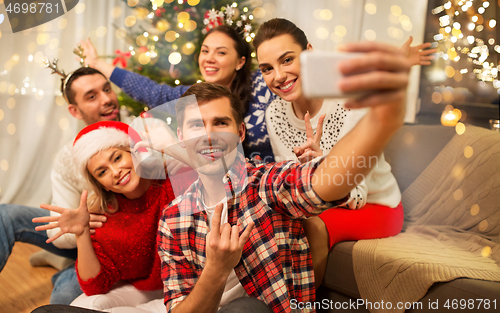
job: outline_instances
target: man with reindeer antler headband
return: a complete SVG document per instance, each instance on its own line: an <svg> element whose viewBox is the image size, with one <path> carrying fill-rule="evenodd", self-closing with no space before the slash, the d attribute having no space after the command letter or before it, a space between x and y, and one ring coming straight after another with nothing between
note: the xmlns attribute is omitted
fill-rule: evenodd
<svg viewBox="0 0 500 313"><path fill-rule="evenodd" d="M41 224L32 222L33 218L45 216L49 214L47 210L12 204L0 204L0 243L0 272L9 258L14 242L21 241L36 245L46 250L36 254L30 258L31 265L50 265L62 270L54 276L54 289L51 296L51 304L69 304L82 293L76 275L74 266L66 266L73 264L67 258L75 260L77 255L74 235L67 234L50 244L44 242L54 234L43 232L35 231L35 227ZM67 75L64 71L59 69L55 58L52 62L47 61L47 65L53 72L62 76L61 91L68 104L68 111L75 118L81 120L87 125L106 120L120 121L118 97L111 88L111 84L102 73L97 70L83 66ZM87 188L85 179L78 173L71 154L71 144L63 147L56 156L51 173L52 191L52 205L70 208L78 208L81 194ZM94 216L91 227L100 227L106 220L104 216ZM82 66L84 58L83 52L80 47L74 51L81 59ZM46 232L53 232L58 230L50 230Z"/></svg>
<svg viewBox="0 0 500 313"><path fill-rule="evenodd" d="M96 70L84 66L84 60L83 49L79 47L73 51L81 58L80 64L83 66L66 76L64 71L58 68L58 60L47 61L46 66L51 69L53 74L57 74L62 76L61 83L61 92L68 104L68 109L71 115L78 119L82 119L87 125L94 123L101 120L119 120L119 107L116 95L111 88L111 84L103 74ZM76 91L80 90L80 87L84 87L85 91L77 95Z"/></svg>

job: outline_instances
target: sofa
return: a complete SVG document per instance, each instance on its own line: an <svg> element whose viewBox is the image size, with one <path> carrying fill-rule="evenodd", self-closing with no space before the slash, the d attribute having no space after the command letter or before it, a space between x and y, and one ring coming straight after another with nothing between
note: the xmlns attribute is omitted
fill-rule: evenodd
<svg viewBox="0 0 500 313"><path fill-rule="evenodd" d="M411 197L412 185L430 165L443 149L451 149L449 143L457 135L454 127L447 127L439 125L405 125L395 135L385 150L386 159L391 165L393 173L397 180L403 196L403 203L405 211L405 224L402 233L397 236L403 236L407 228L407 216L411 215L412 206L406 204ZM449 281L437 281L428 288L414 285L415 289L425 289L423 296L419 301L421 305L412 306L408 305L406 312L445 312L450 311L489 312L500 312L500 281L497 276L487 280L483 280L459 277ZM318 312L400 312L405 310L382 310L379 302L376 306L372 303L371 311L367 309L360 299L366 299L361 295L358 283L362 278L354 272L363 269L363 264L355 264L353 254L356 242L342 242L335 245L330 253L324 280L317 293ZM498 216L500 209L500 202L490 203L495 213L496 225L489 225L495 234L500 227ZM493 137L489 137L488 145L498 147L500 143L500 134L495 133ZM492 239L493 253L498 256L498 248L500 237L497 233ZM428 184L430 189L443 188L437 181ZM486 195L493 201L497 201L496 195L492 194ZM489 299L489 306L484 306L485 302L480 303L481 299ZM484 134L484 129L470 127L470 129L478 130ZM412 282L408 282L406 288L413 289ZM500 267L500 263L498 259L491 261ZM470 194L478 194L483 190L479 190ZM378 239L380 243L390 239ZM487 135L495 132L487 130ZM475 141L474 135L469 140ZM398 271L403 273L405 268ZM490 271L495 275L497 271ZM500 181L499 175L497 181Z"/></svg>

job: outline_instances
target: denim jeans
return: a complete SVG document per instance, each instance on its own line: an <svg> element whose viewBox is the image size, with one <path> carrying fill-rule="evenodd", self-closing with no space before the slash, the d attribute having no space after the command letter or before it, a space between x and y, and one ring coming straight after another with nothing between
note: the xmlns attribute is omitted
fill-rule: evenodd
<svg viewBox="0 0 500 313"><path fill-rule="evenodd" d="M76 298L83 293L81 289L78 281L76 271L74 263L73 265L55 274L52 278L52 282L54 286L51 296L50 301L51 304L69 304Z"/></svg>
<svg viewBox="0 0 500 313"><path fill-rule="evenodd" d="M11 253L15 242L23 242L35 245L60 256L76 259L77 253L76 249L60 249L51 244L46 244L47 236L46 231L36 231L35 227L39 225L43 225L43 223L33 223L32 219L36 217L49 216L49 211L39 208L34 208L20 205L10 204L0 204L0 271L3 269ZM52 294L51 300L60 301L64 301L64 304L68 304L79 295L83 292L79 289L76 273L72 276L70 271L65 270L55 275L59 276L52 280L55 287ZM57 288L56 283L62 285L66 285L66 288ZM76 291L75 284L78 286L78 291Z"/></svg>

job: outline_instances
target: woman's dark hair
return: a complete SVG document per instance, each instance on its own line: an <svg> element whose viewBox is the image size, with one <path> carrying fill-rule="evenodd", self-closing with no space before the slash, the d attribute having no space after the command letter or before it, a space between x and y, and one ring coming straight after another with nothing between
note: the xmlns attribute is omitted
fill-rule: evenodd
<svg viewBox="0 0 500 313"><path fill-rule="evenodd" d="M256 51L261 44L266 41L278 36L289 34L297 44L301 46L302 50L307 50L308 41L305 33L292 22L288 20L281 18L274 18L264 23L260 26L256 35L253 41L253 45Z"/></svg>
<svg viewBox="0 0 500 313"><path fill-rule="evenodd" d="M243 112L247 111L249 102L251 97L251 47L238 32L237 30L227 25L221 25L210 30L207 34L207 36L215 32L220 32L231 38L234 42L236 51L240 57L245 57L245 63L241 69L237 71L236 75L231 84L231 91L235 94L239 96L243 107Z"/></svg>

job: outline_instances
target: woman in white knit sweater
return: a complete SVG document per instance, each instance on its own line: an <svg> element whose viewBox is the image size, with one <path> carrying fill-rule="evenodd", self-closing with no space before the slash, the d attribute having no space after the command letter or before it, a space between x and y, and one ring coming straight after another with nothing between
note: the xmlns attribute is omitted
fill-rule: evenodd
<svg viewBox="0 0 500 313"><path fill-rule="evenodd" d="M261 26L254 40L259 66L268 87L278 96L267 109L265 115L273 152L277 161L295 159L306 161L318 155L318 150L327 155L340 138L350 131L364 115L366 110L347 110L343 108L343 100L333 99L307 99L303 96L300 81L300 66L299 55L303 50L312 49L303 31L286 19L272 19ZM331 209L319 216L305 221L304 226L310 244L317 286L321 284L326 266L328 253L334 244L341 241L380 238L397 235L403 226L404 213L401 201L401 194L390 167L382 153L377 159L363 160L352 158L339 159L335 166L353 162L358 166L367 166L372 163L372 171L365 177L351 177L357 186L351 192L351 198L346 207ZM421 53L420 49L428 45L423 45L410 48L411 38L403 47L408 47L407 56L418 60L415 64L426 64L432 57L427 56L428 52ZM302 145L302 148L315 146L315 149L302 149L294 148ZM321 132L326 134L322 139ZM335 177L330 179L335 183Z"/></svg>

